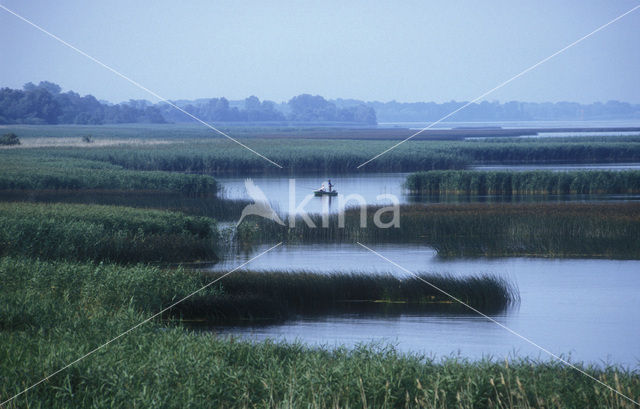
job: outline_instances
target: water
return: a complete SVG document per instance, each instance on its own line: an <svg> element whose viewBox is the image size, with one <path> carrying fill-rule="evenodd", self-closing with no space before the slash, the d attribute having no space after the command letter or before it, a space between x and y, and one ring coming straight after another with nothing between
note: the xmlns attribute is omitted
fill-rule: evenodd
<svg viewBox="0 0 640 409"><path fill-rule="evenodd" d="M395 196L400 204L425 203L511 202L534 202L549 201L553 202L572 201L617 201L640 200L640 195L530 195L505 197L493 195L475 196L459 195L437 196L438 197L411 194L401 187L409 173L358 173L341 175L332 178L336 190L342 195L358 194L370 205L391 204L390 200L377 199L379 195L390 194ZM289 199L290 179L277 176L255 176L251 179L264 193L275 210L281 213L289 213ZM472 169L495 170L531 170L535 169L556 170L599 169L621 170L628 169L640 169L640 163L623 164L551 165L477 166ZM327 176L295 176L295 206L299 205L302 201L323 183L327 183ZM223 187L223 196L230 199L251 199L246 190L244 177L235 177L215 176ZM337 212L340 207L340 197L312 197L304 207L307 213L321 213L324 205L329 212ZM347 205L357 205L357 201L349 201Z"/></svg>
<svg viewBox="0 0 640 409"><path fill-rule="evenodd" d="M335 185L334 189L343 195L356 194L361 195L369 205L392 203L388 200L377 200L378 195L391 194L397 197L401 203L409 203L411 196L406 193L402 187L408 173L360 173L348 175L341 175L331 180ZM271 203L272 207L278 211L289 212L289 199L290 179L274 176L256 176L251 179L264 193ZM323 182L327 186L327 177L317 176L295 176L295 202L296 206L302 202L306 196L312 194L314 190L319 188ZM224 197L232 199L251 199L245 189L245 177L215 177L222 184ZM338 211L339 201L338 197L313 197L303 209L309 213L322 213L324 204L330 212ZM356 201L350 201L346 205L357 205Z"/></svg>
<svg viewBox="0 0 640 409"><path fill-rule="evenodd" d="M574 362L581 361L595 364L614 363L636 368L640 367L640 314L640 261L577 259L549 259L515 258L491 259L486 258L443 260L431 248L406 244L371 245L370 247L413 272L449 273L461 276L482 273L491 273L508 279L519 287L521 303L492 318L545 348ZM395 344L400 351L439 356L457 355L473 359L489 356L499 359L513 355L547 359L548 355L479 315L410 315L358 318L347 316L333 316L292 321L279 325L222 329L216 331L257 340L272 339L303 342L310 345L348 346L375 341ZM354 244L316 244L312 245L288 245L277 248L250 263L246 268L257 270L281 269L306 270L328 273L335 270L379 273L406 274L386 261ZM227 271L270 247L266 245L249 254L237 254L210 269Z"/></svg>
<svg viewBox="0 0 640 409"><path fill-rule="evenodd" d="M607 127L611 128L620 127L640 127L640 120L612 120L590 121L568 120L570 121L478 121L456 122L442 121L431 128L436 129L451 129L463 127L498 127L506 129L533 128L547 128L551 131L555 128L603 128ZM432 124L429 120L424 122L379 122L378 128L388 128L399 127L420 130ZM590 132L585 134L590 136L611 135L612 132ZM637 135L637 131L630 134Z"/></svg>

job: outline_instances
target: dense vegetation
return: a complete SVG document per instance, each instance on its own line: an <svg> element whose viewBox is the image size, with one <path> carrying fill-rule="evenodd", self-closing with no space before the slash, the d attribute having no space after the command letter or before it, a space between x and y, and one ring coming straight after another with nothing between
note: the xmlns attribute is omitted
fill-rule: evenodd
<svg viewBox="0 0 640 409"><path fill-rule="evenodd" d="M318 95L301 94L282 104L278 105L272 101L261 101L255 96L248 97L243 101L236 101L233 107L226 98L201 99L194 101L176 101L179 107L205 121L224 122L251 122L270 121L282 122L289 121L306 123L311 122L324 123L329 122L354 123L364 125L377 125L375 110L362 103L347 107L338 108L335 104ZM166 104L157 104L166 120L178 122L193 122L192 118L185 114Z"/></svg>
<svg viewBox="0 0 640 409"><path fill-rule="evenodd" d="M331 313L397 314L423 312L445 312L470 313L467 309L423 282L428 282L471 305L487 313L493 313L503 310L512 302L518 300L517 290L501 278L485 275L460 278L440 275L420 274L420 278L415 277L399 278L389 275L336 272L332 274L323 274L300 271L286 272L271 271L267 272L237 272L225 278L215 295L196 295L175 308L180 317L204 319L208 322L219 322L238 325L243 322L270 321L296 317L300 315L323 315ZM205 275L206 280L216 279L221 273Z"/></svg>
<svg viewBox="0 0 640 409"><path fill-rule="evenodd" d="M44 150L40 151L12 150L8 151L0 151L0 190L16 189L21 190L112 190L172 192L194 197L212 195L217 192L218 186L215 180L211 176L182 174L152 171L136 171L126 170L119 166L104 162L57 157Z"/></svg>
<svg viewBox="0 0 640 409"><path fill-rule="evenodd" d="M640 204L631 202L617 204L551 203L523 204L486 204L482 203L453 205L405 205L400 207L400 228L377 228L373 222L376 207L367 208L367 227L360 228L360 209L346 210L344 228L339 228L337 215L330 216L328 227L322 228L321 216L310 216L318 228L309 228L302 219L297 219L295 228L279 225L264 219L247 218L239 227L237 237L240 242L251 243L261 240L272 242L276 240L311 243L321 241L360 241L364 243L413 242L434 247L440 256L483 256L586 257L640 259ZM388 222L389 212L382 216L382 222Z"/></svg>
<svg viewBox="0 0 640 409"><path fill-rule="evenodd" d="M225 129L229 134L283 166L283 171L225 138L213 137L213 131L201 126L171 125L126 126L82 127L49 127L11 126L6 130L16 133L24 142L36 137L40 143L45 143L49 137L79 138L91 133L95 142L91 147L63 147L31 150L45 156L68 157L100 161L138 170L157 170L191 172L271 172L285 174L312 172L340 173L362 171L416 171L458 169L480 164L585 163L640 162L640 136L599 136L564 138L499 138L480 140L412 140L383 155L358 170L357 166L392 146L394 142L408 136L407 131L325 128L239 128ZM131 144L132 138L141 143ZM100 146L108 142L112 146Z"/></svg>
<svg viewBox="0 0 640 409"><path fill-rule="evenodd" d="M472 164L493 163L520 164L533 163L593 163L626 162L640 161L640 142L635 138L619 139L613 138L609 141L604 138L575 138L558 141L553 138L541 138L537 140L517 140L504 138L503 140L452 142L448 143L449 148Z"/></svg>
<svg viewBox="0 0 640 409"><path fill-rule="evenodd" d="M123 123L141 122L154 123L165 122L159 110L152 106L145 106L137 107L131 104L125 104L111 105L100 102L92 95L81 96L73 91L62 93L59 85L44 81L36 85L29 83L25 84L23 90L4 88L0 89L0 124L54 124L61 123L84 124Z"/></svg>
<svg viewBox="0 0 640 409"><path fill-rule="evenodd" d="M258 156L224 138L210 138L211 130L189 127L167 126L163 128L129 127L104 127L52 128L45 134L53 136L72 136L80 138L90 132L95 137L93 147L68 147L29 149L35 154L65 158L71 157L109 163L135 170L156 170L190 172L269 172L285 174L312 172L340 173L362 171L414 171L460 169L479 164L496 163L515 164L538 163L599 163L640 161L640 137L596 137L521 139L505 138L485 140L433 141L428 140L410 141L381 156L359 170L357 166L389 148L394 143L375 136L364 144L359 138L366 138L362 131L332 130L275 130L267 131L240 129L230 131L232 136L241 137L242 142L283 166L282 171ZM24 141L43 133L32 127L15 127L10 129L18 134ZM164 144L127 144L127 138L137 136L143 141L155 134ZM255 138L255 132L272 132L268 138ZM111 144L122 140L122 145L100 146L106 137Z"/></svg>
<svg viewBox="0 0 640 409"><path fill-rule="evenodd" d="M15 133L5 133L7 134L3 134L0 138L0 145L10 146L15 145L20 145L20 141L18 137Z"/></svg>
<svg viewBox="0 0 640 409"><path fill-rule="evenodd" d="M151 261L158 262L200 260L216 259L215 249L218 244L218 235L215 220L164 211L134 209L117 206L18 203L0 203L0 255L20 255L50 259L58 259L127 262Z"/></svg>
<svg viewBox="0 0 640 409"><path fill-rule="evenodd" d="M516 195L539 194L629 194L640 193L640 171L575 171L565 172L543 171L430 171L413 173L407 177L405 186L410 192L428 195L445 195L452 194L475 195Z"/></svg>
<svg viewBox="0 0 640 409"><path fill-rule="evenodd" d="M60 191L40 190L0 190L0 201L9 202L60 203L94 204L164 210L177 211L190 215L211 217L218 221L238 221L244 207L252 202L248 200L235 200L216 197L195 197L169 192L141 191L85 190L64 190Z"/></svg>
<svg viewBox="0 0 640 409"><path fill-rule="evenodd" d="M107 162L136 170L154 170L192 172L278 172L285 174L292 172L354 172L357 166L388 147L388 142L380 141L371 141L365 145L357 141L328 141L320 142L312 140L252 140L247 142L250 147L283 166L282 171L262 158L226 140L217 139L209 141L192 141L187 144L167 144L150 146L116 147L101 147L90 149L71 148L59 149L49 152L56 155ZM402 171L416 169L447 169L464 167L465 162L460 156L432 148L428 145L414 146L404 145L368 165L367 170L392 171Z"/></svg>
<svg viewBox="0 0 640 409"><path fill-rule="evenodd" d="M36 85L30 82L24 85L22 90L7 88L0 89L0 124L73 124L88 125L122 123L164 123L168 121L183 122L194 122L193 118L169 104L162 102L155 105L145 100L133 100L115 105L99 101L92 95L81 96L73 91L63 93L59 85L47 81L43 81ZM232 107L226 98L213 98L194 101L179 101L175 104L185 111L204 121L225 122L293 121L298 122L340 122L376 125L376 115L374 109L363 104L341 108L317 95L301 94L291 99L288 103L287 115L278 109L278 105L271 101L261 101L253 95L244 100L244 109Z"/></svg>
<svg viewBox="0 0 640 409"><path fill-rule="evenodd" d="M258 343L221 338L210 332L191 332L178 327L167 327L156 319L142 326L8 403L7 408L30 407L64 408L69 407L288 407L385 407L468 408L480 406L502 408L529 407L633 407L633 405L574 370L560 364L516 359L509 362L486 360L471 362L457 358L436 359L420 356L399 354L393 347L365 345L351 349L310 348L298 344ZM0 297L0 402L7 399L150 316L179 296L197 289L197 283L187 271L138 266L120 266L37 261L3 256L0 260ZM640 377L638 373L615 367L596 368L579 365L592 375L634 399L640 398ZM213 295L220 289L216 288L207 291Z"/></svg>

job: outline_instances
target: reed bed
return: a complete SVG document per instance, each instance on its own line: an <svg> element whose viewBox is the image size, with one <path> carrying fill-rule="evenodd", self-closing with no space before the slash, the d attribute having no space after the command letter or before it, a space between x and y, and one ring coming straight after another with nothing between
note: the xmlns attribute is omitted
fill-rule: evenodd
<svg viewBox="0 0 640 409"><path fill-rule="evenodd" d="M39 152L11 150L0 152L0 190L103 190L126 191L151 191L175 193L192 197L215 196L218 190L218 184L211 176L174 173L155 171L132 171L110 163L74 158L62 158L53 156L44 151Z"/></svg>
<svg viewBox="0 0 640 409"><path fill-rule="evenodd" d="M215 221L209 218L183 215L175 212L136 209L117 206L66 204L14 203L0 203L0 255L21 255L51 259L89 260L98 261L105 260L124 263L139 262L160 262L206 260L215 260L219 236Z"/></svg>
<svg viewBox="0 0 640 409"><path fill-rule="evenodd" d="M251 173L298 174L306 172L340 173L360 171L371 172L416 171L462 169L475 164L496 163L512 164L539 163L599 163L640 161L640 139L636 137L594 137L521 139L513 138L500 138L484 140L441 141L435 140L409 141L359 169L356 167L389 147L392 141L372 140L363 141L350 139L348 130L334 132L325 139L306 139L304 131L299 131L299 138L293 137L281 138L269 136L269 130L253 130L254 134L241 140L247 145L283 166L283 171L225 139L215 138L195 138L187 131L184 138L174 138L163 144L116 145L90 148L75 147L40 149L29 149L34 154L43 154L63 158L74 158L109 163L133 170L214 173Z"/></svg>
<svg viewBox="0 0 640 409"><path fill-rule="evenodd" d="M509 196L513 195L550 194L562 195L575 194L633 194L640 193L640 171L614 171L593 170L589 171L571 171L565 172L539 171L439 171L418 172L408 175L404 186L413 193L429 195L502 195Z"/></svg>
<svg viewBox="0 0 640 409"><path fill-rule="evenodd" d="M518 291L513 285L501 278L489 275L458 277L420 273L415 277L400 278L390 275L360 273L356 272L323 274L300 271L249 271L234 273L223 280L218 294L212 295L195 296L176 308L175 314L184 317L205 319L209 322L237 323L245 321L278 320L294 317L298 315L319 315L333 313L357 312L374 314L379 313L411 313L435 311L448 312L470 312L463 306L424 282L428 282L468 304L487 312L497 312L518 301ZM206 280L215 280L221 273L210 275Z"/></svg>
<svg viewBox="0 0 640 409"><path fill-rule="evenodd" d="M298 219L294 229L264 219L248 218L238 227L237 236L239 244L248 245L258 242L271 242L278 241L310 243L332 241L336 242L393 243L411 242L424 244L435 248L441 257L481 256L502 257L511 256L640 259L640 204L634 202L589 204L579 203L491 204L476 203L472 204L404 205L400 207L400 228L376 228L372 217L379 208L371 206L366 211L367 228L360 228L360 209L348 209L345 213L344 229L339 227L337 215L330 216L328 226L323 229L321 215L310 216L317 228L310 228L302 219ZM388 221L383 214L382 221Z"/></svg>
<svg viewBox="0 0 640 409"><path fill-rule="evenodd" d="M151 191L103 190L90 190L0 190L0 201L7 202L56 203L85 204L94 204L174 211L196 216L203 216L213 218L217 221L236 221L240 219L243 207L254 202L241 199L227 199L217 196L205 197L191 197L178 193Z"/></svg>
<svg viewBox="0 0 640 409"><path fill-rule="evenodd" d="M437 358L401 353L387 345L362 345L355 348L318 348L267 341L256 343L216 336L214 332L190 331L178 325L167 326L164 321L154 320L134 330L93 355L77 363L9 403L6 408L39 407L56 408L79 407L105 408L138 406L143 407L393 407L460 408L483 407L507 408L526 407L612 407L629 408L633 405L574 370L561 364L515 358L505 363L489 359L473 361L452 357ZM202 277L184 270L168 270L155 267L42 261L4 256L0 262L0 361L0 401L7 399L150 316L177 296L193 291ZM637 371L615 366L593 367L577 363L580 368L634 399L640 398L640 375ZM211 295L224 291L225 279L221 288L210 289Z"/></svg>
<svg viewBox="0 0 640 409"><path fill-rule="evenodd" d="M305 315L320 315L359 312L370 314L398 313L467 312L466 308L417 278L352 272L348 273L320 274L301 271L237 271L180 304L166 314L164 319L206 320L209 325L238 325L252 322L279 321ZM143 265L124 266L105 263L101 264L35 260L23 257L0 257L0 277L5 285L2 291L5 302L1 307L0 328L27 329L31 327L44 328L59 319L64 310L46 309L51 305L68 303L78 308L108 311L131 307L138 311L157 311L220 277L223 273L210 273ZM419 274L421 278L465 302L488 313L498 312L519 301L518 290L509 282L496 276L486 275L455 277L445 275ZM42 296L42 302L30 298Z"/></svg>
<svg viewBox="0 0 640 409"><path fill-rule="evenodd" d="M238 146L230 146L227 141L216 139L206 141L190 140L185 143L149 146L120 147L116 146L90 149L70 148L51 150L52 154L68 157L106 162L134 170L215 173L274 173L289 174L311 172L329 172L340 173L357 171L356 167L380 152L388 148L388 141L367 141L366 145L360 141L338 140L310 140L257 138L244 141L249 146L282 166L283 170ZM366 171L402 171L436 169L461 169L468 163L459 155L425 144L408 147L401 146L371 163Z"/></svg>

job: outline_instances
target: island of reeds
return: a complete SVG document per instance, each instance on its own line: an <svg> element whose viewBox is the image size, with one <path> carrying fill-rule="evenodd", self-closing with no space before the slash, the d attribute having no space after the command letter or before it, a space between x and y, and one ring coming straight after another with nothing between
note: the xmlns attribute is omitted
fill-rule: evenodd
<svg viewBox="0 0 640 409"><path fill-rule="evenodd" d="M344 226L340 227L338 215L329 216L327 227L322 227L322 217L318 215L309 216L317 228L310 227L300 218L292 228L259 218L247 218L238 228L237 239L241 245L276 240L298 243L311 243L331 240L336 242L391 243L409 242L433 247L441 257L509 257L516 256L541 257L640 259L640 203L634 202L589 204L576 202L544 203L498 204L476 203L467 204L401 205L400 210L400 227L377 228L372 217L380 207L372 206L366 209L352 208L345 211ZM391 214L382 214L382 221L387 222ZM366 227L361 227L361 217L364 212Z"/></svg>
<svg viewBox="0 0 640 409"><path fill-rule="evenodd" d="M551 171L430 171L413 173L407 177L405 186L410 192L426 195L503 195L507 196L539 194L548 195L592 194L635 194L640 193L640 171L605 171L601 170L556 172Z"/></svg>

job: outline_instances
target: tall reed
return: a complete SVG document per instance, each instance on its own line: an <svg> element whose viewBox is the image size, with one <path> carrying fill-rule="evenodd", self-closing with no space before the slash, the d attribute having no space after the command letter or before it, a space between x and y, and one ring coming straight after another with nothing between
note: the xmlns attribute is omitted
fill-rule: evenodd
<svg viewBox="0 0 640 409"><path fill-rule="evenodd" d="M251 217L244 220L238 228L237 238L240 244L247 245L258 242L273 242L278 241L310 243L331 241L338 242L393 243L412 242L434 247L440 256L514 256L640 259L640 204L634 202L589 204L583 203L489 204L480 203L453 205L449 204L427 205L402 205L399 210L400 227L377 228L372 217L379 208L372 206L366 209L366 228L360 225L361 210L355 208L346 210L344 227L340 227L337 214L330 216L327 227L322 227L321 215L310 216L316 227L309 227L302 219L298 219L294 228L279 225L270 221ZM391 213L386 213L381 220L386 221Z"/></svg>
<svg viewBox="0 0 640 409"><path fill-rule="evenodd" d="M453 194L474 195L508 195L553 194L561 195L574 194L631 194L640 193L640 171L614 171L593 170L589 171L575 171L563 172L541 171L433 171L412 173L408 176L404 185L410 192L428 195L449 195Z"/></svg>
<svg viewBox="0 0 640 409"><path fill-rule="evenodd" d="M0 255L22 255L52 259L89 260L99 261L104 260L127 263L144 261L155 262L184 261L216 259L216 248L219 238L217 227L213 219L184 215L180 213L112 206L66 204L42 204L18 202L14 203L0 203Z"/></svg>
<svg viewBox="0 0 640 409"><path fill-rule="evenodd" d="M475 407L611 407L630 408L634 405L575 370L559 363L514 358L507 362L489 359L474 361L453 357L437 358L414 354L403 354L388 345L361 345L354 348L338 347L313 347L269 341L255 342L217 336L214 332L192 332L178 326L166 326L161 320L152 320L51 377L9 403L6 408L38 407L55 408L82 407L104 408L137 406L156 407L382 407L470 408ZM165 270L152 267L37 261L14 257L2 257L0 265L0 401L6 400L146 319L173 300L174 295L189 293L197 284L186 270ZM597 367L576 363L578 367L633 399L640 399L640 376L637 370L605 365Z"/></svg>

